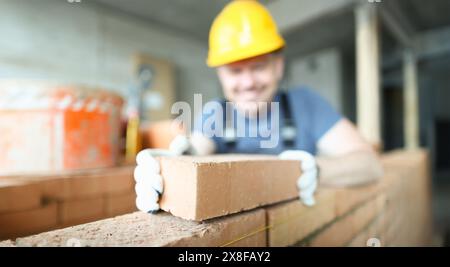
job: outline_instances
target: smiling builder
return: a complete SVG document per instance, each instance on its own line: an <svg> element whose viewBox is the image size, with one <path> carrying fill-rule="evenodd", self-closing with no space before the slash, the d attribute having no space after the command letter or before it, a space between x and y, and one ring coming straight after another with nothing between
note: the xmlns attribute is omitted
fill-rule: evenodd
<svg viewBox="0 0 450 267"><path fill-rule="evenodd" d="M233 114L244 119L247 128L258 127L259 122L253 123L269 103L278 103L279 109L276 116L278 128L273 130L279 134L280 140L274 147L261 147L262 136L236 136L236 123L228 123L227 112L223 112L224 135L211 137L200 127L195 128L190 139L176 140L167 154L181 154L188 148L200 155L219 153L276 154L282 159L293 159L301 161L302 173L298 180L299 198L306 206L315 205L314 193L319 185L336 186L354 186L376 181L382 174L382 169L376 153L371 145L364 140L351 122L333 109L330 104L313 91L303 88L295 88L285 91L280 91L279 84L283 77L285 62L282 51L285 46L285 41L278 31L272 16L264 6L253 0L235 0L228 4L216 18L211 28L209 40L209 53L207 61L208 66L216 69L226 100L215 102L224 107L227 101L234 104ZM137 166L135 172L137 198L136 203L139 210L146 212L159 210L158 200L163 190L163 183L158 162L152 157L162 151L147 149L140 152L137 157ZM198 120L204 121L209 117L203 114Z"/></svg>

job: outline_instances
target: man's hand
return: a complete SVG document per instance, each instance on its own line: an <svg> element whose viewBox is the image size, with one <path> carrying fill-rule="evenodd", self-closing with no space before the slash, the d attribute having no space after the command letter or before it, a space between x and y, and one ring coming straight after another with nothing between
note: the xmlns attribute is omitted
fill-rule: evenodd
<svg viewBox="0 0 450 267"><path fill-rule="evenodd" d="M154 157L161 156L175 156L182 155L185 151L189 149L189 140L184 136L177 136L171 144L170 146L170 150L152 149L146 149L141 151L136 158L137 165L134 171L134 176L136 184L135 189L137 197L136 200L136 205L139 210L145 212L157 212L160 208L158 203L160 197L163 192L163 179L161 175L161 171L159 161Z"/></svg>
<svg viewBox="0 0 450 267"><path fill-rule="evenodd" d="M300 200L307 206L311 206L315 205L315 201L314 194L317 188L318 184L318 170L314 156L309 153L305 151L295 150L287 151L280 154L278 158L285 160L297 160L301 161L301 167L302 173L297 182L299 193Z"/></svg>
<svg viewBox="0 0 450 267"><path fill-rule="evenodd" d="M136 200L136 205L139 210L145 212L154 212L160 209L158 202L160 196L163 192L163 180L160 174L160 166L159 161L153 157L170 151L164 151L147 149L140 152L136 157L137 165L134 171L134 177L136 182L135 189L137 197Z"/></svg>

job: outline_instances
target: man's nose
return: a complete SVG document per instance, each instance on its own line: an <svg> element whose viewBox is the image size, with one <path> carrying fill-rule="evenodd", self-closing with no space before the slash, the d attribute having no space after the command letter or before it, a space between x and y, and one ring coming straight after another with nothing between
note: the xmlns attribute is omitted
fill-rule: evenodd
<svg viewBox="0 0 450 267"><path fill-rule="evenodd" d="M244 89L251 89L255 86L256 82L254 75L251 71L247 70L245 71L243 71L241 75L241 88Z"/></svg>

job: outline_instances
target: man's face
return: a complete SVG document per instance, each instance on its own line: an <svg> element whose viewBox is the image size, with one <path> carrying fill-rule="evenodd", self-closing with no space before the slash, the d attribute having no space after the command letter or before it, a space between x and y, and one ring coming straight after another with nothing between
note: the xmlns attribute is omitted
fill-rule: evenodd
<svg viewBox="0 0 450 267"><path fill-rule="evenodd" d="M284 66L284 60L282 56L277 54L267 54L222 66L217 69L218 76L223 88L225 97L227 100L235 103L239 111L250 116L255 116L262 103L266 103L271 102L278 88L278 84L282 77Z"/></svg>

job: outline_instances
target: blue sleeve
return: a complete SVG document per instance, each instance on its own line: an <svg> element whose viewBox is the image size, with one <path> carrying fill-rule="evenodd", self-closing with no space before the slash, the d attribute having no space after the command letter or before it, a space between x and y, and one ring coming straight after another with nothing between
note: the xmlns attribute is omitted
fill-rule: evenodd
<svg viewBox="0 0 450 267"><path fill-rule="evenodd" d="M305 112L308 116L309 125L308 130L311 137L312 137L316 144L336 123L342 119L342 115L333 108L330 103L317 93L309 89L300 89L299 92L302 95Z"/></svg>

